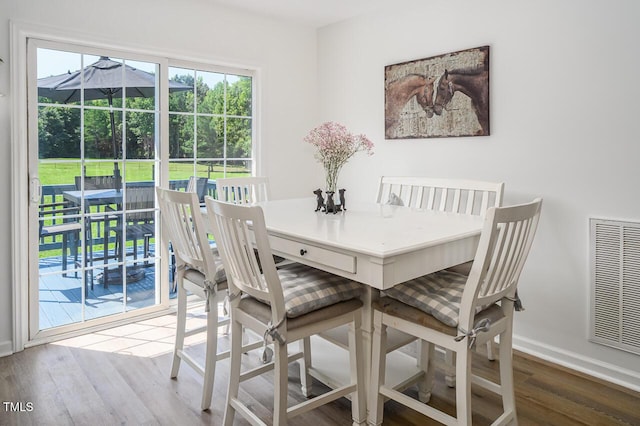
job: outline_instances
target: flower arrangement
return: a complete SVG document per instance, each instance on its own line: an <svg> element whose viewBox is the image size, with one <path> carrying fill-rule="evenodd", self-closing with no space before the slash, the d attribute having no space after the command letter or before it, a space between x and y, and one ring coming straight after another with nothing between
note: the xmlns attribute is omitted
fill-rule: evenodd
<svg viewBox="0 0 640 426"><path fill-rule="evenodd" d="M325 122L310 131L303 140L313 145L317 150L314 156L323 166L325 170L326 186L325 190L336 192L338 176L341 169L352 156L357 152L364 151L369 155L373 155L373 149L374 145L364 134L356 135L349 132L345 126L335 122Z"/></svg>

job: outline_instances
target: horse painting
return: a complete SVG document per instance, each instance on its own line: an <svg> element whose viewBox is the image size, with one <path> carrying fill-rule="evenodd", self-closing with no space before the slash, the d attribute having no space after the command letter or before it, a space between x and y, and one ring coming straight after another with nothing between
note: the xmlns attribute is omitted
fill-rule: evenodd
<svg viewBox="0 0 640 426"><path fill-rule="evenodd" d="M395 125L399 121L401 111L410 100L415 96L417 102L425 111L428 118L432 118L434 113L432 104L434 89L433 84L436 77L427 77L417 74L410 74L390 83L386 89L385 96L385 130L387 131Z"/></svg>
<svg viewBox="0 0 640 426"><path fill-rule="evenodd" d="M475 113L481 128L477 135L489 135L489 73L486 61L485 64L475 68L456 69L451 71L445 70L438 83L436 98L434 102L433 110L439 117L451 101L455 92L460 92L470 98L472 107Z"/></svg>

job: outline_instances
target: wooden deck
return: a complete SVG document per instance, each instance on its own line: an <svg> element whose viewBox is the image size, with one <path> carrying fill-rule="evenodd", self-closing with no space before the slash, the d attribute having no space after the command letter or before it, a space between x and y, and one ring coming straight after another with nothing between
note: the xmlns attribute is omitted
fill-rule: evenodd
<svg viewBox="0 0 640 426"><path fill-rule="evenodd" d="M106 288L100 280L102 269L94 270L93 286L87 286L84 307L82 299L82 271L75 272L71 271L65 277L61 272L61 257L54 257L40 259L39 304L39 319L40 329L46 329L58 326L70 324L123 312L154 305L155 301L155 266L141 267L144 276L140 280L126 284L125 288L120 284L109 284ZM124 290L126 290L126 305L124 301Z"/></svg>

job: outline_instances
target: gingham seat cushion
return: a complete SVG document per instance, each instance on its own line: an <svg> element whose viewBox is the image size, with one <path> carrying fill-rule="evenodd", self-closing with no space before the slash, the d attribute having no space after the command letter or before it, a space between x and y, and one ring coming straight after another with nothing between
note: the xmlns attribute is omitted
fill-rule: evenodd
<svg viewBox="0 0 640 426"><path fill-rule="evenodd" d="M295 263L278 269L278 273L282 284L285 306L288 318L294 318L339 302L349 300L360 296L362 289L362 285L348 279L298 263Z"/></svg>
<svg viewBox="0 0 640 426"><path fill-rule="evenodd" d="M387 296L411 306L431 315L443 323L452 327L458 327L459 310L464 287L468 276L445 270L417 278L407 282L399 284L383 292Z"/></svg>
<svg viewBox="0 0 640 426"><path fill-rule="evenodd" d="M184 275L184 278L201 286L204 287L204 274L200 271L196 269L192 268L187 268ZM216 284L226 283L227 279L225 270L222 263L218 263L216 266L216 270L213 278Z"/></svg>

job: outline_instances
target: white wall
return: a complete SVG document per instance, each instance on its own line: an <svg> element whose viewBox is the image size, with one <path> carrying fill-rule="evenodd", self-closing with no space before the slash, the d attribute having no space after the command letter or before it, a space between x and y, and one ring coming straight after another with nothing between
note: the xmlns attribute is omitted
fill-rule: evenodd
<svg viewBox="0 0 640 426"><path fill-rule="evenodd" d="M505 204L519 203L541 195L544 199L540 229L519 287L526 310L516 314L515 343L519 348L640 389L640 356L587 342L590 288L588 217L640 219L640 200L638 196L640 147L635 131L640 113L640 85L636 84L640 60L637 43L640 38L640 3L634 0L596 1L440 1L417 2L414 7L367 16L323 28L318 33L319 100L321 120L335 120L346 124L352 131L366 133L376 144L375 156L356 155L343 169L340 186L348 187L350 199L373 199L379 175L421 175L505 181ZM490 44L491 137L479 137L384 141L384 65Z"/></svg>
<svg viewBox="0 0 640 426"><path fill-rule="evenodd" d="M118 47L218 63L242 65L259 68L260 77L259 110L261 133L261 172L271 176L274 198L304 195L313 185L305 171L314 163L311 154L301 139L315 123L317 112L315 85L317 81L316 52L316 33L314 29L238 13L231 10L209 6L205 1L114 0L110 1L89 1L63 0L52 2L45 0L0 0L0 55L6 63L0 66L0 93L9 93L9 20L54 27L79 36L79 40L94 39ZM5 236L0 241L0 270L4 278L0 280L0 348L0 355L11 351L13 327L11 267L11 205L4 201L0 206L0 229ZM10 131L10 118L11 96L0 97L0 180L6 184L0 186L0 200L11 200L10 176L11 162ZM22 170L20 177L26 180L26 170ZM286 161L287 157L298 158L296 162Z"/></svg>
<svg viewBox="0 0 640 426"><path fill-rule="evenodd" d="M372 200L378 175L427 175L437 177L461 177L506 181L506 204L544 197L542 223L519 288L527 310L516 315L515 335L518 347L640 389L640 356L588 343L589 268L588 263L588 218L592 216L640 220L640 202L637 196L639 145L632 132L640 110L637 102L640 86L634 83L640 63L638 52L640 5L635 0L595 1L563 0L518 1L416 1L416 6L352 20L321 29L317 36L313 30L215 8L203 2L136 1L0 0L0 57L9 61L9 19L53 26L111 41L114 45L260 67L262 76L261 111L264 172L272 178L275 197L300 196L323 183L321 168L313 162L311 149L300 141L310 127L323 120L338 120L354 131L366 133L377 145L374 157L355 156L343 170L341 181L351 199ZM491 137L384 141L384 65L490 44L491 48ZM0 351L12 337L10 240L0 242L0 268L5 277L0 286ZM0 98L0 181L10 182L10 97ZM0 229L10 236L10 205L0 204ZM9 64L0 65L0 92L9 93ZM0 185L0 200L10 200L10 187Z"/></svg>

